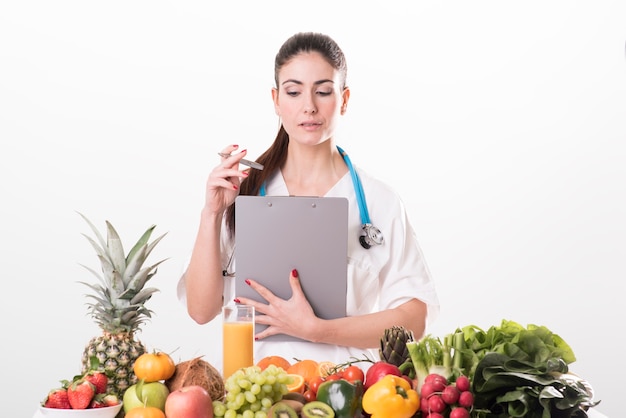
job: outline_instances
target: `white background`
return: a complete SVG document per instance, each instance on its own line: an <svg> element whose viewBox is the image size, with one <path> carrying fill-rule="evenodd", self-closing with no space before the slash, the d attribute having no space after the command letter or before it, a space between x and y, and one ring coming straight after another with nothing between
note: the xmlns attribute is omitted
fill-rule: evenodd
<svg viewBox="0 0 626 418"><path fill-rule="evenodd" d="M150 259L168 258L151 283L162 290L147 303L155 315L138 336L149 348L171 352L178 361L201 355L216 365L221 361L220 335L216 324L194 325L175 297L175 286L193 243L209 171L219 161L216 152L226 144L239 143L254 158L272 142L278 123L270 100L274 56L281 43L296 31L325 31L339 42L348 58L351 103L338 139L356 164L393 184L403 196L439 291L443 312L430 332L439 336L471 323L486 328L505 319L546 326L570 343L578 359L570 368L591 383L602 402L596 409L614 417L620 416L623 367L623 295L626 266L626 153L624 149L626 105L626 2L598 1L385 2L385 6L362 2L231 2L214 7L207 2L4 2L0 7L0 229L2 290L0 308L2 375L0 395L3 416L29 417L48 390L78 372L83 345L100 331L86 314L86 288L77 281L94 279L79 263L98 268L96 255L82 234L91 232L75 211L83 212L104 232L104 220L111 220L129 248L152 223L166 236Z"/></svg>

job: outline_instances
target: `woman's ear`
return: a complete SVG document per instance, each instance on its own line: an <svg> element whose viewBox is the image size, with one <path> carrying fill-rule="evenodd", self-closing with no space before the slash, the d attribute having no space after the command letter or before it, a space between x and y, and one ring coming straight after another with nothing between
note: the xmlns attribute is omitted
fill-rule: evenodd
<svg viewBox="0 0 626 418"><path fill-rule="evenodd" d="M345 114L347 110L347 107L350 95L350 91L348 87L346 87L343 92L342 95L342 103L340 111L341 115Z"/></svg>
<svg viewBox="0 0 626 418"><path fill-rule="evenodd" d="M276 88L272 88L271 93L273 102L274 102L275 113L280 117L279 105L278 102L278 89Z"/></svg>

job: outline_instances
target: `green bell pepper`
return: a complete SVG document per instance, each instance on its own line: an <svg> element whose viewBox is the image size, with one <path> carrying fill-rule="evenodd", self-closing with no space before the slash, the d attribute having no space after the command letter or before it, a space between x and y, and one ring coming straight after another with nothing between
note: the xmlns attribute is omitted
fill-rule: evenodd
<svg viewBox="0 0 626 418"><path fill-rule="evenodd" d="M321 384L318 389L317 396L317 400L326 403L334 410L336 418L356 418L362 416L362 399L364 392L363 382L358 380L353 383L343 379L328 381Z"/></svg>

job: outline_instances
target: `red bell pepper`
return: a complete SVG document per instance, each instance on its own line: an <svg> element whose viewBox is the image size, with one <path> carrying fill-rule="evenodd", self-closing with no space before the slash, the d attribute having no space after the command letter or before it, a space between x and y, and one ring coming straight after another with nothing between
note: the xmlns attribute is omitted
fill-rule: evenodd
<svg viewBox="0 0 626 418"><path fill-rule="evenodd" d="M366 390L374 384L385 376L389 374L397 376L402 376L401 370L396 366L392 364L382 361L378 361L369 368L366 373L364 385L364 389Z"/></svg>

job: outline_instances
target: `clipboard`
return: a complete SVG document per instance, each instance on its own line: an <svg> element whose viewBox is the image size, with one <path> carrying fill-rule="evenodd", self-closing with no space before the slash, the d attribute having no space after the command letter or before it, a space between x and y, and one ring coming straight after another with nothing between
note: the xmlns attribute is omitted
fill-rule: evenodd
<svg viewBox="0 0 626 418"><path fill-rule="evenodd" d="M249 278L258 281L284 300L292 296L289 277L291 270L297 269L303 291L317 316L324 319L332 319L346 316L347 270L348 199L341 197L265 196L238 196L235 201L236 228L235 233L235 279L236 295L264 302L258 293L244 282ZM300 341L301 339L283 334L278 334L267 338L268 341ZM255 324L255 333L264 329L267 325Z"/></svg>

